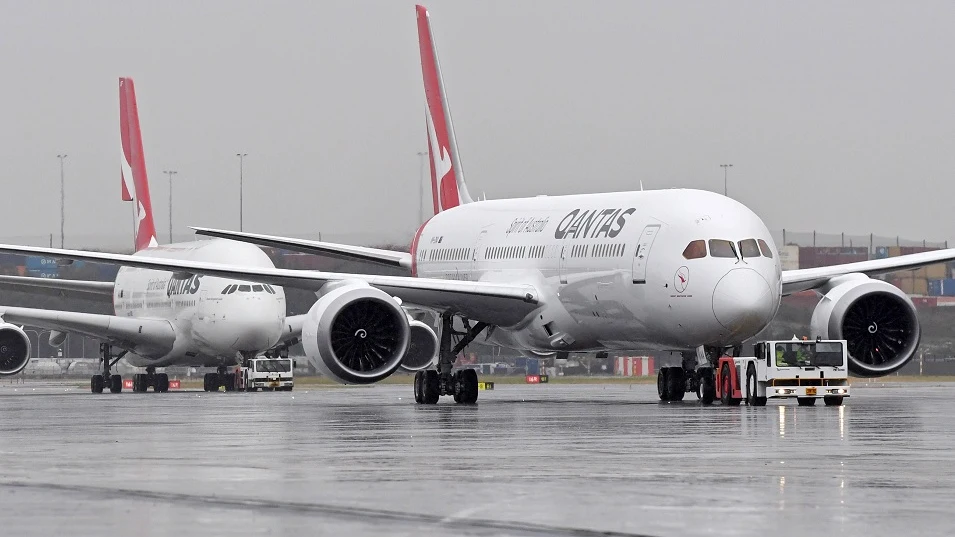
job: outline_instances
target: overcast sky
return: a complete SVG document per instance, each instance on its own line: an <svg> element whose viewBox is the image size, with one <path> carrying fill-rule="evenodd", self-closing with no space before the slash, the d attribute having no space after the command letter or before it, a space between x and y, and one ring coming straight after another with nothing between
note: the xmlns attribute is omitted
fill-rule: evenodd
<svg viewBox="0 0 955 537"><path fill-rule="evenodd" d="M429 5L470 190L491 198L636 189L686 187L723 191L722 163L730 163L729 194L753 208L771 228L894 235L933 240L955 239L951 204L955 199L955 42L953 2L806 2L466 1L433 0ZM238 153L245 152L245 230L306 236L322 231L327 238L366 234L410 235L417 223L419 163L416 152L426 149L423 97L413 2L395 1L22 1L4 0L0 26L0 152L4 190L0 238L30 240L59 231L59 153L66 153L67 246L81 247L72 237L131 234L130 208L120 201L117 77L132 76L136 82L157 227L164 242L168 231L166 169L175 169L175 231L185 233L188 224L238 228Z"/></svg>

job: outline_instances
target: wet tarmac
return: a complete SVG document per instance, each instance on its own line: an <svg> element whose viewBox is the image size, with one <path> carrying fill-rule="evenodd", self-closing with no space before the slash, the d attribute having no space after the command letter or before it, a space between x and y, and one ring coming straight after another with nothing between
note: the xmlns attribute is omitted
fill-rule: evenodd
<svg viewBox="0 0 955 537"><path fill-rule="evenodd" d="M653 385L499 385L494 392L482 392L477 406L458 406L447 400L432 408L414 405L410 386L379 386L368 388L299 388L294 393L188 393L93 395L67 385L33 384L0 387L0 535L18 535L585 535L944 535L955 529L955 420L954 385L901 384L857 389L844 407L797 407L793 402L761 408L702 407L688 397L684 403L660 404Z"/></svg>

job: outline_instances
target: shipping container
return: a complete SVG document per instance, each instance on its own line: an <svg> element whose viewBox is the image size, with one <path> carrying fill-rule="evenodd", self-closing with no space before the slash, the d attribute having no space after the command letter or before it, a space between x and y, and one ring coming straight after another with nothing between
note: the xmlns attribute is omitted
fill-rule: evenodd
<svg viewBox="0 0 955 537"><path fill-rule="evenodd" d="M928 281L923 278L917 278L905 277L899 279L893 280L892 283L901 289L905 293L911 295L928 295Z"/></svg>
<svg viewBox="0 0 955 537"><path fill-rule="evenodd" d="M799 268L812 268L858 262L868 260L868 247L799 247Z"/></svg>
<svg viewBox="0 0 955 537"><path fill-rule="evenodd" d="M27 256L25 265L28 270L35 271L42 270L50 267L57 268L58 266L56 258L37 256Z"/></svg>
<svg viewBox="0 0 955 537"><path fill-rule="evenodd" d="M928 295L938 297L944 296L947 297L955 297L955 279L948 278L950 279L945 279L929 280L928 285Z"/></svg>
<svg viewBox="0 0 955 537"><path fill-rule="evenodd" d="M933 308L937 306L937 297L915 296L917 297L912 297L913 303L917 308Z"/></svg>
<svg viewBox="0 0 955 537"><path fill-rule="evenodd" d="M526 375L540 375L541 373L540 360L536 358L528 358L526 362Z"/></svg>
<svg viewBox="0 0 955 537"><path fill-rule="evenodd" d="M881 259L890 257L889 248L890 247L880 246L875 248L873 259Z"/></svg>
<svg viewBox="0 0 955 537"><path fill-rule="evenodd" d="M949 277L948 264L936 264L925 267L926 271L926 278L931 279L945 279Z"/></svg>

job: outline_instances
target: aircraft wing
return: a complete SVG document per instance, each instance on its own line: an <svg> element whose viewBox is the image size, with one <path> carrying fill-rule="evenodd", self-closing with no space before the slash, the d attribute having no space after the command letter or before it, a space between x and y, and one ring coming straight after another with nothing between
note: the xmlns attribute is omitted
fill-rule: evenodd
<svg viewBox="0 0 955 537"><path fill-rule="evenodd" d="M900 271L917 269L926 266L955 260L955 248L904 255L888 258L814 268L782 271L783 294L787 295L801 291L815 289L825 285L831 278L851 273L861 273L871 276Z"/></svg>
<svg viewBox="0 0 955 537"><path fill-rule="evenodd" d="M539 306L539 293L535 286L528 284L514 284L449 280L395 276L367 275L252 267L190 261L143 257L120 254L10 245L0 245L0 252L48 256L68 259L105 262L156 270L194 273L317 291L327 283L349 280L363 281L411 304L463 316L473 320L499 326L511 326L521 321Z"/></svg>
<svg viewBox="0 0 955 537"><path fill-rule="evenodd" d="M411 255L407 253L381 249L282 237L275 236L222 230L200 227L192 227L197 234L234 240L264 246L311 254L324 255L340 258L367 262L411 270Z"/></svg>
<svg viewBox="0 0 955 537"><path fill-rule="evenodd" d="M80 298L111 302L115 283L111 282L76 280L69 280L53 278L48 278L0 275L0 289L37 293L56 296L63 296L74 295Z"/></svg>
<svg viewBox="0 0 955 537"><path fill-rule="evenodd" d="M75 312L0 306L0 316L5 322L39 327L57 331L78 333L109 342L114 345L133 352L139 351L157 353L169 352L176 339L175 329L169 321L157 319L147 319Z"/></svg>

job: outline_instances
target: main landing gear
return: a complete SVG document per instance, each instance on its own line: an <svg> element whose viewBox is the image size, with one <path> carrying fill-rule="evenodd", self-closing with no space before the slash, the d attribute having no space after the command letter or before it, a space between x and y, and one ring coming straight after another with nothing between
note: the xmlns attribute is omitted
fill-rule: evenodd
<svg viewBox="0 0 955 537"><path fill-rule="evenodd" d="M155 392L160 393L168 392L169 388L169 381L167 373L155 373L155 366L148 366L145 374L133 374L133 392L145 393L149 387L153 388Z"/></svg>
<svg viewBox="0 0 955 537"><path fill-rule="evenodd" d="M206 373L204 376L203 387L204 391L211 392L219 391L219 387L223 387L228 393L236 390L236 375L228 371L227 366L219 366L216 373Z"/></svg>
<svg viewBox="0 0 955 537"><path fill-rule="evenodd" d="M478 396L478 377L476 371L467 369L452 372L457 355L483 331L488 327L487 323L479 322L471 326L468 320L464 320L465 332L453 332L453 316L442 313L442 327L439 350L439 358L437 370L416 371L414 382L415 402L421 404L436 404L442 395L452 395L456 403L469 404L476 403ZM452 349L452 336L461 337Z"/></svg>
<svg viewBox="0 0 955 537"><path fill-rule="evenodd" d="M103 373L91 376L91 393L102 393L107 386L111 393L121 393L123 385L122 377L117 374L111 374L111 368L128 352L124 350L117 355L113 355L112 345L105 343L100 343L100 359L103 369Z"/></svg>
<svg viewBox="0 0 955 537"><path fill-rule="evenodd" d="M107 387L111 393L120 393L123 388L123 380L120 374L111 374L111 370L127 353L126 349L114 355L112 347L109 343L100 343L100 359L104 373L91 376L91 393L102 393ZM133 392L145 392L149 387L153 387L155 392L167 392L169 388L168 374L163 373L157 374L154 366L148 366L146 374L133 374Z"/></svg>
<svg viewBox="0 0 955 537"><path fill-rule="evenodd" d="M714 367L720 354L720 349L699 347L695 352L683 353L681 366L669 367L663 367L659 369L657 382L658 392L661 402L682 401L687 392L695 392L700 402L704 405L711 405L716 400L716 377Z"/></svg>

